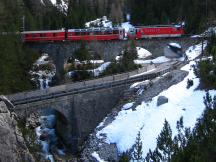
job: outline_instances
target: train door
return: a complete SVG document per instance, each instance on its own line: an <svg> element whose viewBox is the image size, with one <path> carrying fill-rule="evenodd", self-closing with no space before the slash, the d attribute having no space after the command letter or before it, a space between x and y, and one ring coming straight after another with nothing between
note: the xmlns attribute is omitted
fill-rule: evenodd
<svg viewBox="0 0 216 162"><path fill-rule="evenodd" d="M68 29L65 29L65 40L68 40Z"/></svg>
<svg viewBox="0 0 216 162"><path fill-rule="evenodd" d="M134 28L130 28L127 34L129 39L135 39L136 37L137 30Z"/></svg>
<svg viewBox="0 0 216 162"><path fill-rule="evenodd" d="M124 29L119 29L119 39L124 39Z"/></svg>

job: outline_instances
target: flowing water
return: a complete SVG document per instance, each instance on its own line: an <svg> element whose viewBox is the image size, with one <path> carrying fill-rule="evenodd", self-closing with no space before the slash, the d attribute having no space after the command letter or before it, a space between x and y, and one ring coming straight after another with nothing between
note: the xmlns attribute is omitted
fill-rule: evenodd
<svg viewBox="0 0 216 162"><path fill-rule="evenodd" d="M36 132L38 139L39 142L42 146L42 150L45 159L50 161L51 162L55 162L53 154L53 152L56 152L58 155L63 156L65 155L64 149L59 149L57 146L59 141L57 136L56 133L55 124L56 126L56 116L54 115L50 115L46 116L42 116L40 117L40 121L41 125L40 126L36 128Z"/></svg>

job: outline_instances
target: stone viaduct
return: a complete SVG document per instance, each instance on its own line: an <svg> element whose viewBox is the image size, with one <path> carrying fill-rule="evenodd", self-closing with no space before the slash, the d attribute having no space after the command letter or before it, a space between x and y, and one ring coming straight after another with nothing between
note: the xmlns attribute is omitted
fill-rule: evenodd
<svg viewBox="0 0 216 162"><path fill-rule="evenodd" d="M54 61L57 70L57 74L59 77L59 74L63 69L64 62L71 56L72 56L75 50L80 47L80 42L69 42L65 42L34 43L29 43L25 45L41 53L44 52L49 54ZM181 38L157 38L151 39L135 40L136 46L142 47L146 49L152 53L154 57L161 56L164 54L163 52L164 47L169 43L174 42L178 43L182 46L183 50L187 49L190 46L194 44L202 38L195 38L183 37ZM103 41L87 42L87 46L90 52L94 53L93 54L97 53L100 57L106 61L109 61L115 58L125 47L130 45L130 40L123 40L121 41Z"/></svg>
<svg viewBox="0 0 216 162"><path fill-rule="evenodd" d="M159 65L156 69L152 66L144 67L138 70L130 72L87 81L68 84L52 87L46 90L39 90L19 93L6 96L15 106L14 110L19 117L24 119L32 113L37 113L41 115L47 115L54 112L57 116L58 121L57 124L57 129L61 136L65 144L75 152L80 144L82 144L88 136L93 130L103 119L106 115L110 113L112 109L116 106L122 96L124 90L128 88L128 86L134 82L140 81L148 79L152 79L158 76L168 72L172 70L175 65L176 67L176 62ZM154 70L149 71L149 70L154 68Z"/></svg>

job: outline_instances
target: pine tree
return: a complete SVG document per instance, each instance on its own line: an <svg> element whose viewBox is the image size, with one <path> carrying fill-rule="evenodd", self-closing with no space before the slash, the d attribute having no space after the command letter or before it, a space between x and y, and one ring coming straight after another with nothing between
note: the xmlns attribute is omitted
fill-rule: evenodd
<svg viewBox="0 0 216 162"><path fill-rule="evenodd" d="M171 157L173 153L173 148L172 133L169 123L165 120L163 129L162 130L157 139L157 147L161 155L161 161L167 161L169 162L171 159Z"/></svg>
<svg viewBox="0 0 216 162"><path fill-rule="evenodd" d="M119 162L129 162L130 161L130 157L128 153L126 152L127 153L123 152L119 160Z"/></svg>
<svg viewBox="0 0 216 162"><path fill-rule="evenodd" d="M130 46L125 46L125 48L123 52L122 64L124 69L125 69L125 71L133 70L137 68L137 66L134 62L134 61L138 56L136 48L135 42L133 39L130 44Z"/></svg>
<svg viewBox="0 0 216 162"><path fill-rule="evenodd" d="M136 136L136 141L133 152L132 153L132 160L134 161L141 162L143 160L142 155L142 143L140 135L140 131L139 130L137 137Z"/></svg>

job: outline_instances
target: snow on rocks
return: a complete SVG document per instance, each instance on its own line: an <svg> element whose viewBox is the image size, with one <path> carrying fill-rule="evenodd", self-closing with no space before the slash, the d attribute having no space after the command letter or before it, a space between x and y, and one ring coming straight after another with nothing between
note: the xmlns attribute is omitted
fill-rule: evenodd
<svg viewBox="0 0 216 162"><path fill-rule="evenodd" d="M112 63L110 62L106 62L104 63L97 68L92 70L87 70L90 72L92 72L95 77L100 75L105 69L106 71L106 68Z"/></svg>
<svg viewBox="0 0 216 162"><path fill-rule="evenodd" d="M112 21L108 20L106 16L101 17L103 18L98 18L95 20L90 21L85 23L85 26L86 28L97 27L112 28L113 26L112 25Z"/></svg>
<svg viewBox="0 0 216 162"><path fill-rule="evenodd" d="M49 87L49 83L53 82L52 81L52 78L55 76L56 72L56 68L52 61L49 57L48 54L44 53L41 57L37 59L29 73L32 77L31 80L36 83L37 87L39 87L41 89L45 89Z"/></svg>
<svg viewBox="0 0 216 162"><path fill-rule="evenodd" d="M136 47L137 52L139 60L140 59L146 59L144 58L148 57L152 55L149 51L141 47Z"/></svg>
<svg viewBox="0 0 216 162"><path fill-rule="evenodd" d="M126 110L131 108L134 104L134 102L129 102L131 103L128 103L122 106L122 110Z"/></svg>
<svg viewBox="0 0 216 162"><path fill-rule="evenodd" d="M170 43L167 45L181 49L182 48L180 44L176 43Z"/></svg>
<svg viewBox="0 0 216 162"><path fill-rule="evenodd" d="M105 161L101 159L97 152L93 152L92 154L92 158L93 157L99 162L105 162Z"/></svg>
<svg viewBox="0 0 216 162"><path fill-rule="evenodd" d="M143 85L148 85L150 82L150 80L145 80L141 82L137 82L131 85L130 87L131 89L134 88L139 88Z"/></svg>
<svg viewBox="0 0 216 162"><path fill-rule="evenodd" d="M130 28L134 28L135 27L131 24L129 23L131 22L123 22L121 25L122 28L125 29L126 34L128 32Z"/></svg>
<svg viewBox="0 0 216 162"><path fill-rule="evenodd" d="M59 11L63 12L65 15L67 13L68 7L68 0L59 0L61 1L55 0L50 0L51 3L59 9ZM44 2L45 1L41 0L42 4L44 4Z"/></svg>

